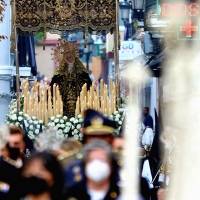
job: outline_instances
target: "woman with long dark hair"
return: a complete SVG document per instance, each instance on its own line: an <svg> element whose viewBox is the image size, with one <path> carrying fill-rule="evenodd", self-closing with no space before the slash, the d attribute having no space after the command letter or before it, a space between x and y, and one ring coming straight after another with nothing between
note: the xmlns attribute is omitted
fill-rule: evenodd
<svg viewBox="0 0 200 200"><path fill-rule="evenodd" d="M23 192L24 200L28 199L35 200L62 200L63 198L63 189L64 183L63 178L62 169L59 163L56 158L50 153L46 151L42 152L38 152L36 153L27 160L22 171L23 181L23 189L22 187Z"/></svg>

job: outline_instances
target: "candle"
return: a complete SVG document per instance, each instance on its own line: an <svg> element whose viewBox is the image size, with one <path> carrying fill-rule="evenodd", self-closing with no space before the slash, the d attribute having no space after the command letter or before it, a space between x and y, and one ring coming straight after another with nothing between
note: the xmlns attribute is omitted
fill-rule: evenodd
<svg viewBox="0 0 200 200"><path fill-rule="evenodd" d="M41 103L42 95L42 88L41 85L39 89L40 97L40 101Z"/></svg>
<svg viewBox="0 0 200 200"><path fill-rule="evenodd" d="M41 113L40 119L44 122L44 112L42 108Z"/></svg>
<svg viewBox="0 0 200 200"><path fill-rule="evenodd" d="M87 105L86 96L84 98L84 110L86 110Z"/></svg>
<svg viewBox="0 0 200 200"><path fill-rule="evenodd" d="M93 107L92 106L92 99L90 95L89 100L89 108Z"/></svg>
<svg viewBox="0 0 200 200"><path fill-rule="evenodd" d="M102 113L104 114L105 109L104 100L102 102Z"/></svg>
<svg viewBox="0 0 200 200"><path fill-rule="evenodd" d="M39 119L39 108L37 108L37 119Z"/></svg>
<svg viewBox="0 0 200 200"><path fill-rule="evenodd" d="M98 109L97 96L95 96L94 102L94 106L97 111Z"/></svg>
<svg viewBox="0 0 200 200"><path fill-rule="evenodd" d="M53 99L53 116L56 116L56 100L54 96Z"/></svg>
<svg viewBox="0 0 200 200"><path fill-rule="evenodd" d="M109 84L110 86L110 98L112 93L112 88L113 82L112 77L111 75Z"/></svg>
<svg viewBox="0 0 200 200"><path fill-rule="evenodd" d="M114 95L114 105L113 110L114 108L113 112L117 111L116 110L116 99Z"/></svg>
<svg viewBox="0 0 200 200"><path fill-rule="evenodd" d="M60 114L63 115L63 102L61 100L60 105Z"/></svg>
<svg viewBox="0 0 200 200"><path fill-rule="evenodd" d="M42 117L42 112L41 114L42 110L42 107L40 101L38 105L39 111L38 119L40 119L41 121Z"/></svg>
<svg viewBox="0 0 200 200"><path fill-rule="evenodd" d="M63 117L63 109L61 109L60 113Z"/></svg>
<svg viewBox="0 0 200 200"><path fill-rule="evenodd" d="M97 99L99 100L99 87L96 88Z"/></svg>
<svg viewBox="0 0 200 200"><path fill-rule="evenodd" d="M46 108L45 113L45 125L47 125L49 120L48 119L48 112Z"/></svg>
<svg viewBox="0 0 200 200"><path fill-rule="evenodd" d="M100 96L103 96L103 79L101 79L100 84Z"/></svg>
<svg viewBox="0 0 200 200"><path fill-rule="evenodd" d="M53 84L53 97L57 97L55 96L56 94L56 86L57 85Z"/></svg>

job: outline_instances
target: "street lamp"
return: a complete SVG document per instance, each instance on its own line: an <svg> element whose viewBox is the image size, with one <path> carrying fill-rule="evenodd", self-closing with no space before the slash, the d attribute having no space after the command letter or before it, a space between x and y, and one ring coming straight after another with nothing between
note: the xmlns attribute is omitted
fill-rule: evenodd
<svg viewBox="0 0 200 200"><path fill-rule="evenodd" d="M145 0L131 0L132 8L134 12L135 17L134 15L134 17L138 19L138 21L143 21L144 17L144 12Z"/></svg>
<svg viewBox="0 0 200 200"><path fill-rule="evenodd" d="M128 2L126 1L128 0L124 0L124 1L119 3L119 7L121 11L121 18L124 22L125 27L127 27L129 23L129 16L131 8L131 4Z"/></svg>
<svg viewBox="0 0 200 200"><path fill-rule="evenodd" d="M88 36L86 39L87 44L85 49L84 47L84 53L86 56L86 68L89 72L89 64L90 54L92 53L94 41L91 36Z"/></svg>

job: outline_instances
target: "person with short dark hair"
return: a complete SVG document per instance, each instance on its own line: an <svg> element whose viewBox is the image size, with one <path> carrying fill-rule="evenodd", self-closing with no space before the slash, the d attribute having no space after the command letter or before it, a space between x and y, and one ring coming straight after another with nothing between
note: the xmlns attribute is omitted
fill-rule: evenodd
<svg viewBox="0 0 200 200"><path fill-rule="evenodd" d="M147 127L153 129L153 119L151 115L149 113L149 108L147 107L143 107L143 117L144 115L143 123L145 126L146 129Z"/></svg>
<svg viewBox="0 0 200 200"><path fill-rule="evenodd" d="M4 145L1 145L0 150L0 156L1 154L0 161L0 199L3 200L19 200L21 193L20 195L20 190L21 184L20 186L21 176L21 169L23 165L23 159L22 161L23 154L22 152L24 148L24 134L22 130L19 127L15 126L3 126L5 127L0 127L0 145L4 141ZM6 138L3 141L2 137L3 139L4 137ZM5 134L8 136L5 137L5 136Z"/></svg>

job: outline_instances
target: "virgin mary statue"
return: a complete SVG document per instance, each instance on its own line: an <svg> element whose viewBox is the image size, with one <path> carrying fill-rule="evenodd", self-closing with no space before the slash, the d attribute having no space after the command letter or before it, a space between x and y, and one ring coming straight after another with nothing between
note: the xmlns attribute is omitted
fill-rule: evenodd
<svg viewBox="0 0 200 200"><path fill-rule="evenodd" d="M60 39L57 47L54 51L54 54L55 58L59 63L53 75L52 80L50 85L52 89L53 88L53 84L55 84L59 86L60 93L62 97L63 103L63 115L67 116L68 117L74 117L75 115L76 103L77 99L80 94L82 87L86 82L87 84L87 89L88 91L92 83L87 70L78 57L78 50L77 45L71 42L69 42Z"/></svg>

